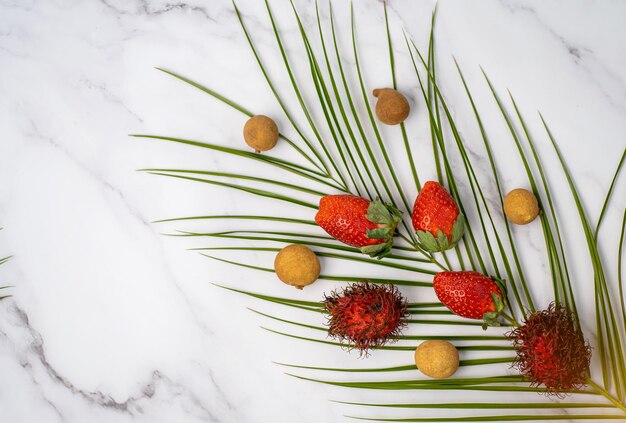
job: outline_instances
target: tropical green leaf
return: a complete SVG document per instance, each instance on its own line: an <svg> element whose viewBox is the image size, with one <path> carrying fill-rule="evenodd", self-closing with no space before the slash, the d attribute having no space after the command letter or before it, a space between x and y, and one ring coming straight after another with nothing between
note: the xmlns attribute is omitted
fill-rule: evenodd
<svg viewBox="0 0 626 423"><path fill-rule="evenodd" d="M403 123L397 133L407 160L394 164L388 149L401 144L384 139L372 110L370 88L365 78L366 57L358 46L356 14L350 5L349 48L343 53L330 1L328 5L328 29L324 29L323 13L316 2L314 23L321 53L294 4L290 1L307 72L300 74L288 52L281 29L269 2L265 0L267 16L279 54L278 63L290 78L287 87L297 104L297 113L288 109L286 99L279 94L253 40L252 30L234 3L234 10L258 68L291 127L298 136L294 141L281 136L303 160L291 161L274 156L179 138L151 135L135 136L167 141L259 163L280 172L282 177L269 178L239 172L163 168L143 169L151 173L261 197L276 204L291 204L311 213L309 218L290 217L291 206L276 216L226 213L171 218L157 221L162 224L219 224L223 220L240 221L250 225L232 230L178 230L168 235L207 240L208 244L190 249L200 251L277 253L284 243L309 245L326 262L349 270L354 263L383 269L389 278L369 277L364 269L360 275L320 274L322 280L346 284L366 280L379 284L389 283L404 287L415 298L432 287L432 276L441 270L471 269L503 279L514 300L498 303L498 311L508 306L512 315L501 313L513 326L536 307L525 273L520 246L506 218L500 223L504 194L499 175L501 160L518 160L543 210L539 218L554 299L578 315L572 267L568 263L568 247L562 236L574 226L558 215L560 201L574 201L594 273L593 281L597 339L593 342L598 361L584 389L569 391L571 401L552 402L539 395L534 402L510 402L511 393L546 393L545 389L493 365L512 363L514 350L503 334L507 329L490 328L486 333L481 330L481 321L458 318L437 302L409 302L409 334L397 336L400 345L386 345L373 350L407 356L418 346L407 343L435 339L456 342L463 366L479 366L482 376L470 378L395 380L393 375L416 370L414 365L345 368L287 364L281 365L310 372L360 373L364 378L374 373L389 380L339 381L293 375L304 380L350 389L444 391L452 400L444 403L384 403L342 402L347 405L392 409L487 410L511 409L530 410L521 414L465 416L452 412L431 417L422 414L413 418L352 418L382 421L513 421L626 419L626 351L626 315L622 270L626 210L623 217L617 254L617 299L605 270L607 260L598 247L601 224L605 218L626 156L626 150L619 161L595 226L591 225L574 180L550 130L540 115L548 139L531 133L531 121L524 117L511 93L502 98L483 70L488 89L509 132L507 140L518 154L502 159L492 149L482 111L457 61L453 60L481 136L477 148L457 123L439 78L435 45L435 15L433 11L426 55L404 32L405 41L427 115L437 179L448 188L462 210L450 241L443 233L433 234L413 230L410 220L411 203L405 194L421 187L412 149L414 145ZM311 231L314 203L307 198L324 196L327 191L349 193L390 203L393 207L368 210L368 220L392 227L398 224L394 246L383 261L362 255L388 246L381 245L357 249ZM263 328L275 334L306 343L314 343L351 350L354 346L325 339L327 313L322 302L276 296L218 285L225 289L293 311L288 318L251 309L272 322L315 334L310 336ZM379 33L385 37L392 85L396 89L398 68L393 47L394 29L384 2L381 11L385 24ZM175 72L158 69L250 117L254 113L222 94ZM267 263L217 257L202 253L205 257L252 271L274 273ZM461 402L453 398L463 391L484 391L490 402ZM545 155L538 152L543 142L552 147L562 169L548 167ZM571 192L558 192L549 184L554 175L564 175ZM370 229L367 236L384 239L392 235L388 227ZM407 166L412 179L403 182L397 170L399 165ZM476 154L486 156L490 164L486 169L474 163ZM585 409L612 409L619 414L589 414ZM506 357L475 356L500 351ZM581 394L602 402L579 401ZM599 366L602 382L594 382L595 372ZM427 328L446 328L445 332L425 332ZM403 217L391 212L397 208L405 212ZM306 314L310 320L300 320L300 314Z"/></svg>

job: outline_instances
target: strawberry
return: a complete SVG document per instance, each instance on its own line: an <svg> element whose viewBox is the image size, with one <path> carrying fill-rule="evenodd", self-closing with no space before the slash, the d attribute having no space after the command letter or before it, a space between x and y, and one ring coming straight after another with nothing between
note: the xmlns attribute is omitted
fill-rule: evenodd
<svg viewBox="0 0 626 423"><path fill-rule="evenodd" d="M412 222L422 248L430 252L443 251L453 247L462 237L464 230L465 220L456 203L447 190L438 183L433 181L427 181L415 201L412 216Z"/></svg>
<svg viewBox="0 0 626 423"><path fill-rule="evenodd" d="M328 195L320 199L319 209L315 217L316 223L330 235L336 239L346 244L360 249L363 253L380 259L389 254L393 241L393 236L397 225L401 219L401 212L390 204L385 204L378 200L371 201L354 195Z"/></svg>
<svg viewBox="0 0 626 423"><path fill-rule="evenodd" d="M434 277L433 286L436 294L441 303L458 316L474 319L482 319L484 323L483 328L487 326L498 326L497 316L503 309L505 304L504 287L501 281L493 279L475 271L459 271L455 272L441 272Z"/></svg>

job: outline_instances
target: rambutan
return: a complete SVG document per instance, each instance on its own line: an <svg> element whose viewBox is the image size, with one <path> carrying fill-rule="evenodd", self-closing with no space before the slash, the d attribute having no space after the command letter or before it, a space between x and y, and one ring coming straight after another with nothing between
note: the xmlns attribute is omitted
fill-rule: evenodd
<svg viewBox="0 0 626 423"><path fill-rule="evenodd" d="M359 349L362 355L367 355L370 348L382 346L389 341L395 341L403 328L407 325L408 315L407 309L408 303L395 286L390 284L380 285L365 281L352 284L340 291L335 291L325 297L323 303L328 314L329 336L339 339L343 343L347 343L349 347Z"/></svg>
<svg viewBox="0 0 626 423"><path fill-rule="evenodd" d="M513 364L520 372L524 376L531 381L531 386L544 386L548 395L555 395L561 397L568 391L578 389L584 386L588 373L591 355L591 348L588 341L584 337L580 329L576 327L573 314L563 306L551 303L546 310L535 312L527 316L523 325L518 327L506 334L507 338L513 341L517 356Z"/></svg>

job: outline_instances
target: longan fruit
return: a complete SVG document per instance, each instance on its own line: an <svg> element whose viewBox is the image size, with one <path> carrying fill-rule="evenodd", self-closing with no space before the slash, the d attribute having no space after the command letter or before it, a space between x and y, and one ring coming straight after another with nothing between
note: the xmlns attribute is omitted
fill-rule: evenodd
<svg viewBox="0 0 626 423"><path fill-rule="evenodd" d="M314 252L306 246L298 244L292 244L285 247L275 256L274 267L276 274L281 281L298 289L301 289L305 286L309 285L316 281L320 274L320 263L318 258Z"/></svg>
<svg viewBox="0 0 626 423"><path fill-rule="evenodd" d="M504 212L509 221L515 224L524 225L533 221L538 215L540 211L539 208L538 201L534 194L526 189L519 188L511 191L504 197Z"/></svg>
<svg viewBox="0 0 626 423"><path fill-rule="evenodd" d="M279 134L277 124L270 118L263 115L255 115L246 122L244 126L243 133L244 139L247 145L254 149L257 153L270 150L277 144Z"/></svg>
<svg viewBox="0 0 626 423"><path fill-rule="evenodd" d="M455 346L448 341L440 340L429 340L420 344L415 351L415 362L418 369L424 374L432 378L448 378L456 372L459 366L459 355Z"/></svg>

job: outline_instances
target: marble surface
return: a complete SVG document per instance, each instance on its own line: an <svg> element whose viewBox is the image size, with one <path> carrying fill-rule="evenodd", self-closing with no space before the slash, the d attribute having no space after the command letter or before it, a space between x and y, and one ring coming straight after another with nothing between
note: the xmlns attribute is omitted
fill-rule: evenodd
<svg viewBox="0 0 626 423"><path fill-rule="evenodd" d="M262 330L263 326L311 337L319 334L275 322L249 311L248 307L294 319L286 310L221 290L214 283L314 301L337 284L322 280L300 294L275 281L274 276L209 260L187 249L219 243L161 236L177 229L216 230L239 227L232 222L204 222L186 226L153 224L154 220L198 214L275 212L276 204L216 187L183 182L136 172L145 167L180 167L230 171L235 168L255 174L266 168L190 147L129 138L129 133L150 133L185 137L239 147L245 116L153 68L162 66L200 81L254 111L276 117L282 129L289 125L258 71L229 1L0 0L0 227L0 256L15 255L0 271L0 285L11 284L13 297L0 303L0 421L13 422L340 422L345 414L384 415L380 409L358 409L327 401L383 401L432 400L433 394L344 390L294 379L272 361L327 366L373 367L411 363L412 353L376 352L367 363L337 348L285 338ZM511 90L546 152L546 168L562 201L558 211L569 224L566 238L583 315L593 317L593 306L589 301L591 271L573 208L553 156L549 152L535 110L540 109L550 125L575 176L592 221L596 221L607 186L626 143L626 36L623 26L625 1L487 1L475 2L439 0L436 37L441 84L469 146L478 145L478 133L451 58L456 57L475 93L497 152L504 160L515 152L478 67L486 69L498 91ZM399 88L409 94L414 112L407 125L422 181L434 177L425 111L402 39L402 26L422 49L426 44L433 1L389 0L389 14L394 30ZM354 1L357 28L367 88L390 85L381 3L373 0ZM262 1L239 1L238 5L279 91L293 111L298 104L283 70ZM539 224L516 230L537 303L547 305L551 296ZM306 99L314 95L296 23L286 0L270 1ZM621 177L601 235L609 277L615 281L616 232L626 201L626 180ZM341 45L349 47L348 2L334 2ZM316 31L314 2L296 1L306 29ZM525 182L522 171L513 160L503 176L506 189ZM281 203L285 215L311 219L311 211ZM246 255L248 262L269 267L271 256L260 253ZM303 375L358 381L359 376L298 372ZM409 176L400 171L408 197L416 195ZM395 128L382 128L385 139L401 143ZM329 273L347 271L338 264L322 261ZM393 277L377 267L358 270ZM275 150L278 156L291 157L284 144ZM393 160L403 160L400 146L392 152ZM486 159L477 153L474 158L483 171ZM327 6L322 6L323 23L328 24ZM459 375L470 375L477 370L463 369ZM419 291L403 289L412 298ZM314 325L320 317L307 317Z"/></svg>

